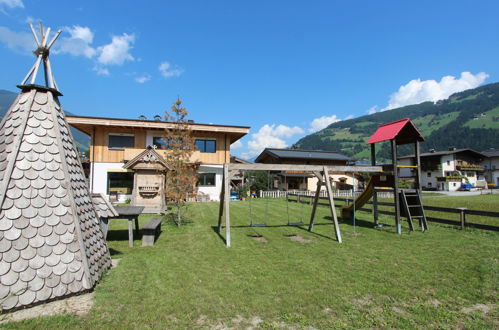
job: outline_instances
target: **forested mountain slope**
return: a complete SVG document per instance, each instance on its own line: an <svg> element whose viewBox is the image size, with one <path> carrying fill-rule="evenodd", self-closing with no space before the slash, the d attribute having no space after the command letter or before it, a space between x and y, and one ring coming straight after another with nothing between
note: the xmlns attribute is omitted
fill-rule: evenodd
<svg viewBox="0 0 499 330"><path fill-rule="evenodd" d="M379 125L404 118L410 118L419 129L426 140L421 146L422 153L430 149L444 150L450 147L463 148L471 148L478 151L499 147L499 83L494 83L451 95L448 99L437 102L426 102L377 113L335 123L320 131L304 137L295 143L292 147L302 149L327 150L340 152L358 159L369 159L370 149L365 143ZM385 143L378 148L377 157L381 159L388 159L390 155L389 145ZM400 150L401 154L408 153L413 150L405 147Z"/></svg>

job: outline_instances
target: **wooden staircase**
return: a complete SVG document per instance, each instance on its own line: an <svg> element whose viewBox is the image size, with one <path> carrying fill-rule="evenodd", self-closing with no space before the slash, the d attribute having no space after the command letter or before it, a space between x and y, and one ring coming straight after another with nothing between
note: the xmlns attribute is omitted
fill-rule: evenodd
<svg viewBox="0 0 499 330"><path fill-rule="evenodd" d="M399 192L400 196L400 204L401 216L405 216L408 221L410 230L413 231L414 230L413 219L418 219L420 227L423 232L428 230L428 226L420 193L420 190L402 190Z"/></svg>

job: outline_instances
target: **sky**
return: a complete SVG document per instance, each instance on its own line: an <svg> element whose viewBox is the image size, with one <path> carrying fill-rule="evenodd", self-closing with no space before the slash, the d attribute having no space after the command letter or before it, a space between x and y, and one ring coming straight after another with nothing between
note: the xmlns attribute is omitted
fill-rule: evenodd
<svg viewBox="0 0 499 330"><path fill-rule="evenodd" d="M55 78L63 96L61 101L65 110L78 115L122 118L153 117L164 113L179 96L189 111L189 118L199 123L251 126L250 134L231 146L232 154L248 159L256 156L266 147L287 148L302 137L324 128L334 122L412 104L443 99L456 92L499 81L499 1L425 1L355 1L228 1L80 1L0 0L0 89L14 91L36 60L32 53L35 47L28 23L41 23L63 33L52 48L50 57Z"/></svg>

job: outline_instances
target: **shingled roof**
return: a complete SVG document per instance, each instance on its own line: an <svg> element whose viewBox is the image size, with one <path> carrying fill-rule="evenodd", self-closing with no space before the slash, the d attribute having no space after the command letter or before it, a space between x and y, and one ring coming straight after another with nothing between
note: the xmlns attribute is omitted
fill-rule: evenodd
<svg viewBox="0 0 499 330"><path fill-rule="evenodd" d="M0 300L2 309L9 310L91 289L110 266L111 260L87 186L80 159L58 98L58 89L29 84L20 86L22 90L0 124ZM49 31L44 39L46 45Z"/></svg>

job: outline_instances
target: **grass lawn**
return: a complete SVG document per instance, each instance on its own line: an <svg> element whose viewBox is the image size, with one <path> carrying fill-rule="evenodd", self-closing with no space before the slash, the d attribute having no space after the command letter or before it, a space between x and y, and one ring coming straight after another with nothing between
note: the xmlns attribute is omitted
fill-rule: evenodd
<svg viewBox="0 0 499 330"><path fill-rule="evenodd" d="M499 233L474 229L462 231L448 226L429 223L430 229L427 233L416 232L408 233L406 226L402 235L394 234L393 217L381 217L386 226L373 230L370 213L359 212L355 229L351 223L340 223L344 244L335 242L327 207L318 207L319 220L312 234L303 228L286 226L288 211L284 200L262 200L251 201L254 223L266 223L275 227L246 227L249 223L249 202L230 202L233 225L242 227L232 229L232 247L227 249L213 228L217 223L218 203L197 203L189 206L193 221L180 228L165 223L161 236L153 247L142 248L138 239L132 249L128 247L126 221L115 220L111 225L108 243L114 258L121 258L119 265L105 276L96 288L96 304L88 316L62 316L39 318L5 326L9 328L180 328L245 328L253 326L260 328L358 328L381 327L413 328L417 327L444 328L499 328L498 294L499 254ZM290 220L308 222L309 205L289 203ZM148 221L149 216L141 216L141 225ZM288 235L298 235L293 240Z"/></svg>

